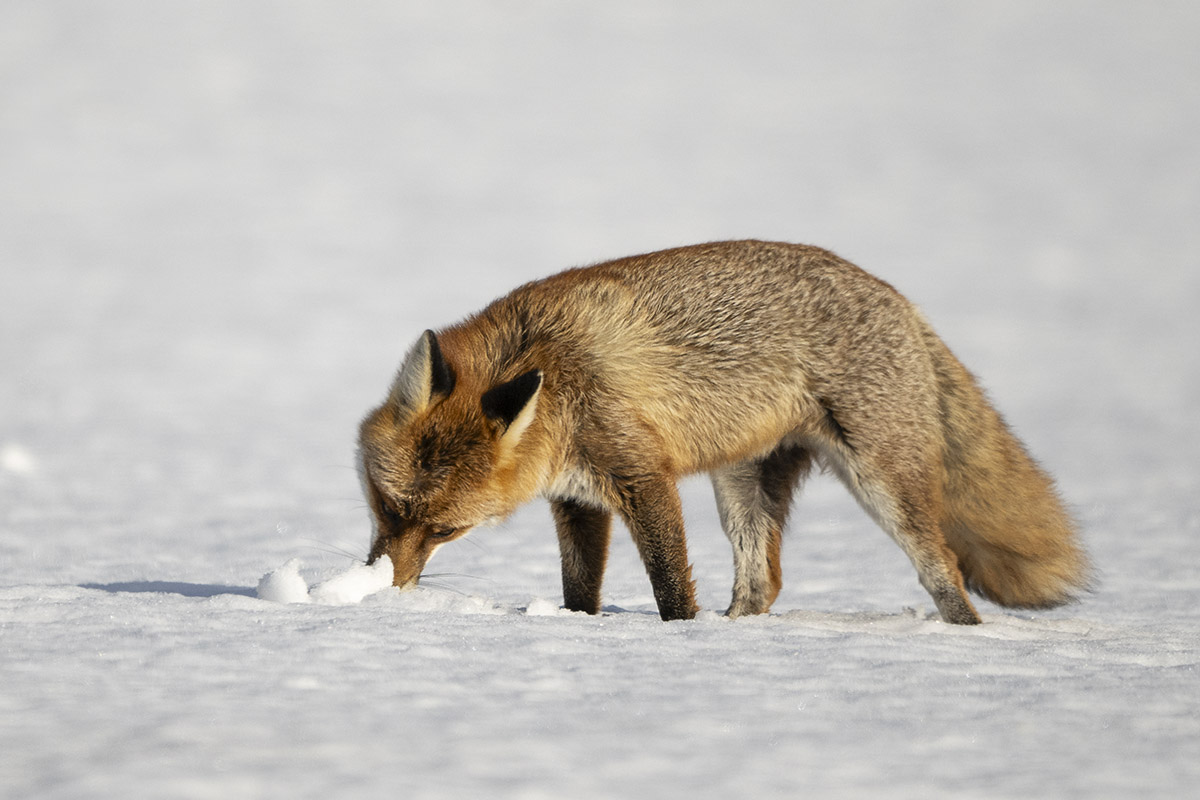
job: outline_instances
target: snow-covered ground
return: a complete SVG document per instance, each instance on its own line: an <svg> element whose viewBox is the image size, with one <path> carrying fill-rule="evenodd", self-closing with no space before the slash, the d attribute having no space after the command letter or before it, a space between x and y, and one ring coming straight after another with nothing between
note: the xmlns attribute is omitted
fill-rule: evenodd
<svg viewBox="0 0 1200 800"><path fill-rule="evenodd" d="M1200 782L1200 321L1200 11L1187 2L818 3L720 2L89 3L13 0L0 4L0 797L238 797L1185 797ZM661 624L628 536L616 536L600 619L560 612L556 542L544 503L443 550L427 588L366 594L372 576L348 572L367 549L368 523L352 463L354 429L420 330L450 322L518 283L563 267L688 242L749 236L823 244L887 279L919 303L1059 482L1081 521L1102 582L1082 603L1048 613L1011 613L980 602L986 625L966 630L942 625L904 557L829 477L814 478L801 496L784 549L786 587L770 617L725 621L731 557L703 479L682 486L703 613L695 622Z"/></svg>

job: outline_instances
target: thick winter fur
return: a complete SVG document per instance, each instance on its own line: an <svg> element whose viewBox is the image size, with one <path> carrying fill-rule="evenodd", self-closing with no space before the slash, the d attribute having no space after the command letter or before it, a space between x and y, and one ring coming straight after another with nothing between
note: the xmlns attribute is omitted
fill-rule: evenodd
<svg viewBox="0 0 1200 800"><path fill-rule="evenodd" d="M560 542L565 606L597 613L613 515L621 516L638 546L663 619L690 618L697 612L676 481L687 473L710 473L724 530L733 544L735 571L730 616L765 613L781 590L780 542L792 494L814 463L829 467L906 554L947 622L978 623L967 589L1008 607L1050 607L1066 601L1087 583L1088 564L1050 478L1032 460L966 371L911 304L890 286L821 248L747 240L692 246L575 269L521 287L460 324L421 336L407 356L386 402L363 421L360 438L362 480L376 523L370 560L389 554L398 586L413 585L436 547L541 495L549 498Z"/></svg>

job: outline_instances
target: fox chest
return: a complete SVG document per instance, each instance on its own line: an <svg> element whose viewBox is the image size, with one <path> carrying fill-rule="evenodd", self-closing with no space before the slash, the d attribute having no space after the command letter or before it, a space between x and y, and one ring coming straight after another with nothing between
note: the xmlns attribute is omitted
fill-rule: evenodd
<svg viewBox="0 0 1200 800"><path fill-rule="evenodd" d="M542 493L549 500L570 500L600 508L607 508L610 504L598 482L588 470L578 466L572 466L564 469L549 482Z"/></svg>

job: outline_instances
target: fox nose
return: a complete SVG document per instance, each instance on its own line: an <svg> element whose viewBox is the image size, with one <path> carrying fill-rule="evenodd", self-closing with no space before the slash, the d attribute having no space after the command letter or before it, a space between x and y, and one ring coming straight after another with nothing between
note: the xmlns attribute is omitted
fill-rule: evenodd
<svg viewBox="0 0 1200 800"><path fill-rule="evenodd" d="M393 586L403 589L410 589L416 586L427 559L426 555L421 549L413 536L394 536L390 537L379 537L373 544L367 561L368 565L374 563L381 557L386 556L390 559L393 569Z"/></svg>
<svg viewBox="0 0 1200 800"><path fill-rule="evenodd" d="M417 586L423 564L415 564L408 561L402 561L392 556L393 568L393 585L403 590L410 590Z"/></svg>

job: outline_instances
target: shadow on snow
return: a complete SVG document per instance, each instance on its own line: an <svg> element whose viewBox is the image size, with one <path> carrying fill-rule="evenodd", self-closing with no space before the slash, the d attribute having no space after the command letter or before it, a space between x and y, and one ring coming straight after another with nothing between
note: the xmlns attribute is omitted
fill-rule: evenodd
<svg viewBox="0 0 1200 800"><path fill-rule="evenodd" d="M102 584L82 584L81 588L115 593L150 593L173 594L193 598L210 598L222 595L237 595L251 597L257 597L256 589L249 587L241 587L222 585L164 581L139 581Z"/></svg>

